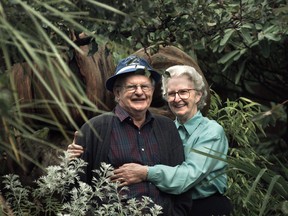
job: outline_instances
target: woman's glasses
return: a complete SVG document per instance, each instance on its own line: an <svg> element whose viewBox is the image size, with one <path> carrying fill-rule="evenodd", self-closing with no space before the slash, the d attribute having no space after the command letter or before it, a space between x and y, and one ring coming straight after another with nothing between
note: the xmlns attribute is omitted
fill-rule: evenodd
<svg viewBox="0 0 288 216"><path fill-rule="evenodd" d="M175 92L169 92L166 94L165 95L168 102L174 101L176 97L176 94L178 94L179 98L181 98L183 100L188 99L190 96L190 91L193 90L197 90L195 89L183 89L179 90Z"/></svg>

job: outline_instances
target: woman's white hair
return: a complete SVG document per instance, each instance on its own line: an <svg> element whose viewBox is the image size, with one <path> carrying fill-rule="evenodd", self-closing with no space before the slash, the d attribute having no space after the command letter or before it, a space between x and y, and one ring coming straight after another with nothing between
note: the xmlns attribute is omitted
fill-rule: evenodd
<svg viewBox="0 0 288 216"><path fill-rule="evenodd" d="M187 76L190 81L192 82L194 87L197 91L202 93L202 96L197 105L198 110L202 110L206 104L207 92L207 90L202 76L196 71L194 67L185 65L177 65L167 68L163 76L162 77L162 93L164 98L166 98L167 88L167 84L170 79L176 77Z"/></svg>

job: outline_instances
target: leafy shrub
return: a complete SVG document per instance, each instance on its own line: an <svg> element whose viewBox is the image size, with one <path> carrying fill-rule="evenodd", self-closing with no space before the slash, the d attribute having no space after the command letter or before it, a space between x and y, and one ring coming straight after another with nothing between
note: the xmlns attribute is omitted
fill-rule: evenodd
<svg viewBox="0 0 288 216"><path fill-rule="evenodd" d="M143 196L141 200L131 199L124 203L122 200L126 198L125 191L130 189L126 187L119 188L119 182L110 182L109 177L114 168L111 165L102 163L100 169L95 171L99 178L93 177L92 186L80 181L79 172L83 172L83 168L87 163L78 158L70 161L66 152L65 155L60 157L61 161L59 165L47 167L47 174L41 177L35 181L36 187L23 187L19 180L19 176L13 174L5 175L3 182L5 186L3 193L5 199L8 207L6 211L11 211L16 216L31 215L50 215L67 216L90 215L124 215L159 215L162 211L162 207L157 205L148 197Z"/></svg>
<svg viewBox="0 0 288 216"><path fill-rule="evenodd" d="M210 118L214 119L223 126L230 143L230 148L227 161L228 163L228 188L227 195L232 201L234 208L234 216L240 216L247 215L251 216L274 215L272 216L288 215L287 207L288 191L288 178L287 159L281 158L273 159L273 155L264 155L258 152L256 147L262 144L261 135L265 137L264 129L270 118L276 120L273 111L267 112L261 112L261 105L246 98L241 98L235 101L226 100L225 105L216 93L212 91L211 105L208 115Z"/></svg>

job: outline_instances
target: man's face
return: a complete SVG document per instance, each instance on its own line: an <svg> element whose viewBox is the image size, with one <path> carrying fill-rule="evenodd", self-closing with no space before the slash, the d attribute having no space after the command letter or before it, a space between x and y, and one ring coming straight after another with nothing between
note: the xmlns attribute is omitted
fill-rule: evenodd
<svg viewBox="0 0 288 216"><path fill-rule="evenodd" d="M139 115L139 113L146 113L147 109L149 108L152 101L153 94L154 90L154 86L152 84L151 80L147 76L135 74L132 74L122 79L120 85L122 86L114 89L114 94L120 106L124 108L130 115Z"/></svg>

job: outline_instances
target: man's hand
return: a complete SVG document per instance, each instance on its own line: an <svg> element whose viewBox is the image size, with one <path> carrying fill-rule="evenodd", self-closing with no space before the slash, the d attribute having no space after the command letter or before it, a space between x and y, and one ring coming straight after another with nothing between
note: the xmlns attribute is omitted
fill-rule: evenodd
<svg viewBox="0 0 288 216"><path fill-rule="evenodd" d="M78 131L75 131L74 136L73 142L72 143L68 145L67 151L69 154L69 158L72 159L78 157L82 156L81 155L84 151L83 147L80 145L78 145L75 143L77 135L78 135Z"/></svg>
<svg viewBox="0 0 288 216"><path fill-rule="evenodd" d="M146 166L134 163L128 163L121 166L113 171L114 175L113 175L109 178L114 182L118 181L120 182L120 186L125 186L141 182L146 180L147 177L148 167Z"/></svg>

